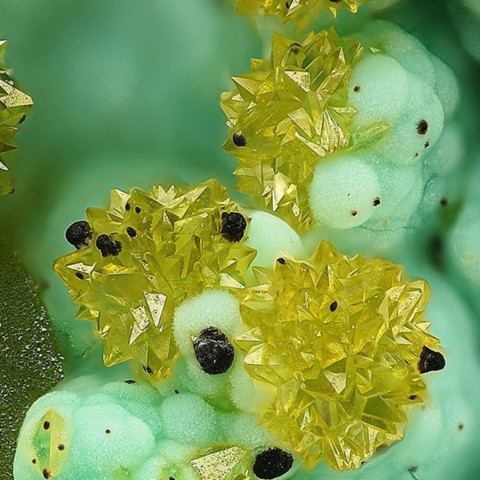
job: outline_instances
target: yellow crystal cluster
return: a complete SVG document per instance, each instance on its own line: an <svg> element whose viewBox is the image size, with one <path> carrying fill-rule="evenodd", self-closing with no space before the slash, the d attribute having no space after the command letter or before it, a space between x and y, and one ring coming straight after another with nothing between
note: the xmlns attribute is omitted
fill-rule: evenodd
<svg viewBox="0 0 480 480"><path fill-rule="evenodd" d="M251 329L236 340L238 345L245 353L245 367L252 377L275 387L275 400L262 414L262 423L301 457L307 466L315 466L322 458L337 470L357 468L381 446L390 444L402 438L408 406L424 401L425 387L417 367L423 346L438 350L439 342L428 333L424 315L429 296L429 288L427 282L409 280L399 266L383 260L368 260L361 256L349 258L340 254L329 242L323 241L308 261L298 261L286 256L278 260L273 272L262 268L255 271L260 285L247 290L242 305L242 317Z"/></svg>
<svg viewBox="0 0 480 480"><path fill-rule="evenodd" d="M311 33L301 44L279 35L274 35L271 61L252 59L251 72L241 76L232 77L236 91L222 93L221 104L226 116L230 132L223 148L235 155L239 163L236 174L239 178L239 190L262 199L268 208L280 216L298 230L307 230L313 221L308 199L308 190L315 164L322 158L350 145L353 140L348 128L356 111L347 103L347 87L354 65L362 58L363 48L357 41L341 37L332 29L317 33Z"/></svg>
<svg viewBox="0 0 480 480"><path fill-rule="evenodd" d="M372 0L237 0L237 10L243 14L248 14L260 12L268 16L279 16L283 22L294 22L300 29L304 28L314 21L322 12L328 12L336 18L339 9L346 7L351 13L356 13L361 5Z"/></svg>
<svg viewBox="0 0 480 480"><path fill-rule="evenodd" d="M81 305L77 319L94 319L96 332L104 341L104 360L107 367L132 358L140 363L145 371L156 379L167 376L177 352L172 330L172 318L176 307L188 297L199 293L206 288L221 287L235 291L245 286L244 276L257 252L241 242L231 242L221 235L222 213L239 211L237 205L230 200L225 189L212 180L191 188L154 188L148 193L135 189L129 194L113 189L110 207L106 210L92 208L87 210L88 221L93 231L93 239L89 245L59 259L55 265L56 272L64 279L75 302ZM98 237L108 238L114 247L113 254L104 256L98 247Z"/></svg>
<svg viewBox="0 0 480 480"><path fill-rule="evenodd" d="M0 197L13 191L8 172L8 168L3 159L4 154L16 148L12 140L18 129L18 125L24 120L27 112L33 104L33 99L28 95L15 87L13 82L9 77L7 68L2 64L2 60L8 43L4 40L0 40Z"/></svg>

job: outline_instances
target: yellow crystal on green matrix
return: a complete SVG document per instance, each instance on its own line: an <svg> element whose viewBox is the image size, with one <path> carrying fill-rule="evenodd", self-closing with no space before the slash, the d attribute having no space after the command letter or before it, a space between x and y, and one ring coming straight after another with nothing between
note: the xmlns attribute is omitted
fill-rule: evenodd
<svg viewBox="0 0 480 480"><path fill-rule="evenodd" d="M357 41L341 37L332 29L310 34L301 44L278 35L274 35L271 61L252 59L250 73L232 78L237 91L223 93L221 103L231 132L223 147L235 155L239 163L236 174L239 178L238 188L242 191L263 199L265 205L299 231L308 229L313 221L308 199L308 190L315 164L322 158L350 145L352 138L348 128L356 111L347 103L347 88L353 67L363 55L363 48Z"/></svg>
<svg viewBox="0 0 480 480"><path fill-rule="evenodd" d="M408 279L400 266L379 259L369 260L360 255L350 259L340 254L329 242L323 241L308 261L298 261L287 256L280 258L273 270L256 269L259 286L247 289L242 304L242 317L251 329L236 340L237 344L245 353L244 365L253 378L274 386L276 393L273 403L262 413L261 422L300 456L307 466L314 467L322 458L337 470L357 468L381 446L390 444L402 438L409 406L423 402L425 397L425 385L420 376L418 365L423 346L438 350L439 341L428 333L428 324L424 317L430 293L426 281Z"/></svg>
<svg viewBox="0 0 480 480"><path fill-rule="evenodd" d="M351 13L356 13L362 4L367 3L372 0L237 0L237 10L243 14L248 14L260 12L268 16L279 16L283 22L293 22L297 24L299 28L304 28L312 22L323 12L328 12L335 17L339 9L346 7Z"/></svg>
<svg viewBox="0 0 480 480"><path fill-rule="evenodd" d="M93 239L89 245L59 259L55 265L56 272L64 279L74 300L80 307L77 319L94 319L96 332L104 341L104 362L108 367L130 359L136 360L153 379L165 378L169 373L171 365L178 352L173 336L172 322L175 308L187 298L198 294L206 288L226 288L234 292L245 287L244 276L257 252L241 242L232 242L221 235L222 213L238 212L238 206L230 200L225 189L213 179L195 187L185 188L172 187L167 190L158 186L148 193L135 189L129 194L113 189L110 207L106 210L91 208L87 210L88 221L93 231ZM111 243L113 253L105 255L98 248L100 237Z"/></svg>
<svg viewBox="0 0 480 480"><path fill-rule="evenodd" d="M18 126L25 118L27 112L33 104L33 99L28 95L15 87L8 73L7 67L2 64L2 59L5 53L7 46L7 41L0 39L0 197L12 192L13 188L9 176L9 169L2 159L4 154L16 148L12 140L18 130Z"/></svg>

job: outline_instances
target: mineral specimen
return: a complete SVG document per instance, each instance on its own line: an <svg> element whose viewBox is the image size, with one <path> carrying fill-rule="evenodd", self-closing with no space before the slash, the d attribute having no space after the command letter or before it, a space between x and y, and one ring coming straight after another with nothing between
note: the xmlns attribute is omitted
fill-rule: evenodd
<svg viewBox="0 0 480 480"><path fill-rule="evenodd" d="M3 446L0 450L0 480L11 480L13 459L18 435L23 417L34 401L55 386L57 382L63 378L62 359L55 345L49 319L32 281L6 246L0 242L0 407L0 428Z"/></svg>
<svg viewBox="0 0 480 480"><path fill-rule="evenodd" d="M242 305L243 320L252 328L237 339L237 343L246 354L244 362L248 372L256 379L274 386L276 390L275 400L262 415L261 423L299 454L307 466L315 466L323 457L333 468L341 470L359 467L379 446L388 445L402 438L408 407L425 399L425 386L417 367L427 347L438 352L439 342L429 334L424 315L429 296L429 288L427 282L409 280L399 266L383 260L367 260L361 256L348 258L340 254L329 242L322 241L309 260L302 261L286 256L279 258L273 273L265 269L256 269L260 285L247 290Z"/></svg>
<svg viewBox="0 0 480 480"><path fill-rule="evenodd" d="M235 173L239 176L239 190L262 198L268 208L275 212L299 230L306 230L312 223L308 197L308 189L315 164L322 158L350 145L352 140L349 127L355 111L347 102L347 86L354 66L362 57L363 49L359 42L341 37L332 29L319 33L311 33L301 44L276 34L273 40L271 62L254 59L251 64L253 72L232 78L237 90L222 94L222 107L227 117L230 134L223 148L235 155L240 164Z"/></svg>
<svg viewBox="0 0 480 480"><path fill-rule="evenodd" d="M356 13L361 5L372 0L278 0L237 0L237 8L240 13L253 13L259 11L268 16L279 16L285 22L293 22L297 24L299 28L304 28L315 20L322 12L326 11L335 17L339 9L345 7L352 13Z"/></svg>
<svg viewBox="0 0 480 480"><path fill-rule="evenodd" d="M245 274L256 253L241 240L248 222L238 211L238 206L229 199L226 190L212 180L196 187L184 189L173 187L167 190L157 186L148 194L136 189L129 194L116 190L112 192L111 204L108 210L92 209L87 210L88 222L92 229L94 241L73 253L58 260L54 268L65 281L76 302L81 306L77 318L94 320L96 332L105 341L104 360L106 365L113 365L134 358L155 380L167 376L178 349L172 337L172 320L175 308L186 299L208 288L221 287L235 291L245 286Z"/></svg>
<svg viewBox="0 0 480 480"><path fill-rule="evenodd" d="M0 196L13 192L13 188L8 175L8 167L3 161L3 155L16 147L12 140L13 136L17 133L19 124L23 122L29 109L33 104L33 99L27 94L20 90L15 86L8 73L7 69L1 62L6 50L7 44L6 40L1 40L0 43Z"/></svg>

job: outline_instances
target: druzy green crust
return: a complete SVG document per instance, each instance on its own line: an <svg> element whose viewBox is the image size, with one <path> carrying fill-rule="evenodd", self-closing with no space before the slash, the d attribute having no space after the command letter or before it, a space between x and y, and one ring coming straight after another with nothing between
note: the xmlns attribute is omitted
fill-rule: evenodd
<svg viewBox="0 0 480 480"><path fill-rule="evenodd" d="M33 104L33 101L31 97L16 87L9 75L8 68L1 62L7 47L7 42L4 40L0 40L0 197L13 192L13 187L10 181L7 165L3 162L3 155L8 152L16 148L12 140L18 129L18 125L24 121L28 111Z"/></svg>
<svg viewBox="0 0 480 480"><path fill-rule="evenodd" d="M135 189L129 194L114 189L110 206L107 210L91 209L87 210L87 218L93 233L88 245L58 260L54 269L65 280L74 299L80 306L78 318L95 320L95 332L105 341L104 360L108 367L133 358L153 380L169 376L172 363L178 351L173 338L172 321L175 310L184 300L209 288L222 287L233 291L244 288L246 273L256 253L243 242L246 220L240 231L227 220L238 211L238 206L230 200L225 189L212 180L198 186L184 189L156 187L149 194Z"/></svg>
<svg viewBox="0 0 480 480"><path fill-rule="evenodd" d="M2 442L0 450L0 480L11 480L13 459L15 451L16 443L23 417L34 401L54 387L57 382L63 378L62 357L57 350L50 325L50 321L44 307L40 302L39 295L32 281L17 261L13 254L4 244L0 243L0 331L0 427Z"/></svg>

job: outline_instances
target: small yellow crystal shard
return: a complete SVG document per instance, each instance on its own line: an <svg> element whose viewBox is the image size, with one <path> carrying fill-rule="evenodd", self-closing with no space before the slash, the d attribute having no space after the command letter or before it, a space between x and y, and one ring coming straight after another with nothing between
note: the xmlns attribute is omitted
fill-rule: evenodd
<svg viewBox="0 0 480 480"><path fill-rule="evenodd" d="M191 461L191 465L198 474L199 480L249 480L248 468L246 460L249 458L247 451L238 447L229 447L229 448L204 455Z"/></svg>
<svg viewBox="0 0 480 480"><path fill-rule="evenodd" d="M70 447L70 434L67 428L64 418L57 412L53 410L49 410L39 421L32 443L33 452L31 461L35 468L40 473L39 477L48 479L57 477L61 473L66 456Z"/></svg>
<svg viewBox="0 0 480 480"><path fill-rule="evenodd" d="M167 190L161 187L154 188L149 194L135 189L129 194L114 189L109 210L89 209L86 214L93 233L86 241L87 246L59 259L55 265L56 272L64 279L75 302L81 306L78 315L79 319L95 319L97 334L105 341L104 360L108 366L130 359L140 362L145 371L157 379L167 376L172 362L178 352L173 338L172 321L175 308L188 297L196 295L206 288L222 287L234 290L245 287L244 276L256 254L255 250L247 247L233 228L237 225L232 219L241 220L246 228L246 219L238 213L238 206L230 200L225 189L212 180L196 187L184 189L173 187ZM233 242L231 236L237 234Z"/></svg>
<svg viewBox="0 0 480 480"><path fill-rule="evenodd" d="M363 47L356 41L340 37L334 30L330 29L317 33L310 33L302 44L277 35L273 37L272 61L252 60L252 72L232 79L237 91L223 93L221 104L227 117L230 134L223 147L228 151L234 153L240 165L235 173L239 178L239 190L263 199L266 206L299 230L307 230L313 221L307 194L315 164L322 158L350 145L351 141L349 126L355 111L347 103L347 87L353 67L363 55Z"/></svg>
<svg viewBox="0 0 480 480"><path fill-rule="evenodd" d="M18 129L18 126L25 118L26 113L33 104L33 100L30 96L16 88L10 78L6 67L1 62L8 43L4 40L0 40L0 196L13 192L13 189L8 176L8 166L4 163L2 155L7 152L16 148L12 140Z"/></svg>
<svg viewBox="0 0 480 480"><path fill-rule="evenodd" d="M323 12L328 12L335 17L339 9L345 7L352 13L356 13L362 4L367 3L372 0L237 0L237 10L242 14L248 14L260 12L268 16L279 16L284 23L291 22L297 24L298 28L302 29L310 24Z"/></svg>
<svg viewBox="0 0 480 480"><path fill-rule="evenodd" d="M355 468L371 456L380 445L388 445L402 438L408 406L423 401L425 386L416 367L424 345L437 350L440 342L428 333L424 316L429 297L429 286L425 281L408 279L400 266L381 260L367 260L360 255L350 259L338 252L329 242L323 241L309 260L301 262L287 256L278 259L273 273L265 269L255 270L260 286L246 290L242 306L242 317L251 329L236 341L245 354L245 367L252 377L276 386L276 399L262 415L262 423L301 457L307 466L314 466L323 458L334 468L339 470Z"/></svg>

